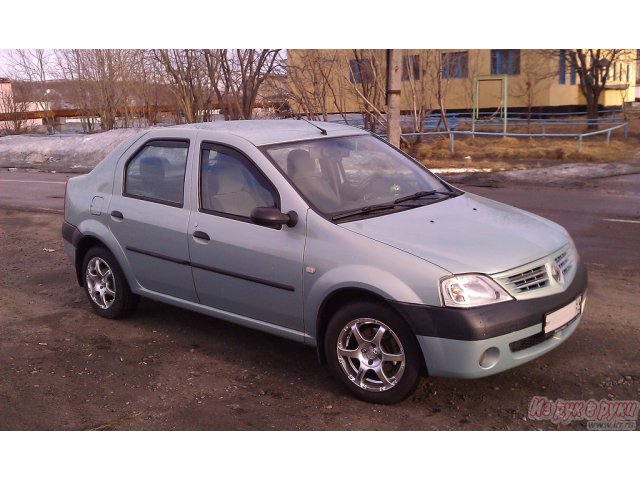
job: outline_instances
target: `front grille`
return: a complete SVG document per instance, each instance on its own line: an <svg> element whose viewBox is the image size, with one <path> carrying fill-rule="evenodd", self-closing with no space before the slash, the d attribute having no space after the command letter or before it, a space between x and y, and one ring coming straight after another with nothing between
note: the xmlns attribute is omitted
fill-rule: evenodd
<svg viewBox="0 0 640 480"><path fill-rule="evenodd" d="M524 298L535 298L563 290L565 285L570 284L573 279L576 264L578 258L574 249L570 246L558 253L553 254L518 268L492 275L493 279L497 281L507 292L517 299ZM564 277L564 281L554 282L550 276L556 268L556 264ZM549 288L553 288L552 293L546 293Z"/></svg>
<svg viewBox="0 0 640 480"><path fill-rule="evenodd" d="M506 279L505 285L510 292L515 294L524 293L544 287L548 285L548 278L546 269L544 265L541 265L537 267L508 277Z"/></svg>
<svg viewBox="0 0 640 480"><path fill-rule="evenodd" d="M575 322L579 316L578 315L564 325L552 332L548 332L546 335L543 331L536 334L511 343L509 345L511 352L516 352L530 348L535 346L551 338L558 332L567 328Z"/></svg>
<svg viewBox="0 0 640 480"><path fill-rule="evenodd" d="M547 338L543 332L534 335L511 343L509 345L511 352L516 352L530 348L544 342Z"/></svg>
<svg viewBox="0 0 640 480"><path fill-rule="evenodd" d="M554 259L556 263L564 275L572 268L574 262L571 254L571 250L567 250Z"/></svg>

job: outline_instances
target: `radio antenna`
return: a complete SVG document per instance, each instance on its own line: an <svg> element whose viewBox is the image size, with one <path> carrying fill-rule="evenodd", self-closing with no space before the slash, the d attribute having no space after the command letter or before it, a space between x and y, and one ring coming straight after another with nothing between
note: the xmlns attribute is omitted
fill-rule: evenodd
<svg viewBox="0 0 640 480"><path fill-rule="evenodd" d="M303 120L309 124L316 128L320 131L322 135L327 135L327 131L324 129L314 124L306 119L302 117L298 117L302 120Z"/></svg>

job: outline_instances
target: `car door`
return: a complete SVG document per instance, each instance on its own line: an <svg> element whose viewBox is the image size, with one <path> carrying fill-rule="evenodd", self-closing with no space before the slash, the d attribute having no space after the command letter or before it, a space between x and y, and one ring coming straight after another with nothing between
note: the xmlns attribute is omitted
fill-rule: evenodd
<svg viewBox="0 0 640 480"><path fill-rule="evenodd" d="M125 254L138 283L147 290L195 302L197 301L189 260L187 229L189 222L190 208L185 202L185 180L191 177L186 175L191 139L187 137L167 138L146 136L132 147L134 154L120 158L114 183L114 192L109 207L109 226Z"/></svg>
<svg viewBox="0 0 640 480"><path fill-rule="evenodd" d="M258 167L240 150L229 146L203 141L200 151L200 165L192 182L198 186L198 208L193 212L189 228L190 255L196 290L201 303L228 312L296 331L302 331L302 265L305 236L305 220L303 214L295 227L284 226L278 229L255 224L249 219L252 209L259 206L282 208L279 192Z"/></svg>

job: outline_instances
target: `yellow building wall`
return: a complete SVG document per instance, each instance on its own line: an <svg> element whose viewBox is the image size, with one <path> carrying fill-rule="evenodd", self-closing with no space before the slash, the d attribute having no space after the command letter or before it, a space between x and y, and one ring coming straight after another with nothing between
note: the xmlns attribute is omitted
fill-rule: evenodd
<svg viewBox="0 0 640 480"><path fill-rule="evenodd" d="M621 106L623 102L628 102L633 101L636 82L636 66L633 55L629 56L615 66L618 71L614 80L613 76L613 72L611 78L606 82L609 88L613 87L626 86L625 90L613 89L605 90L601 95L599 102L603 107L612 107ZM586 100L579 87L580 79L576 74L576 85L570 85L570 71L567 65L566 72L566 85L560 85L557 74L555 81L550 84L549 89L549 100L544 106L557 106L578 105L582 106L586 105ZM619 66L620 63L622 64L622 79L620 79ZM629 67L629 74L627 78L627 64Z"/></svg>
<svg viewBox="0 0 640 480"><path fill-rule="evenodd" d="M565 84L559 83L559 60L548 52L537 50L520 50L520 74L508 76L508 108L545 107L580 106L587 104L578 84L571 85L569 70L567 66ZM473 108L473 91L474 77L491 75L491 50L470 49L466 50L403 50L403 55L420 55L429 59L426 76L419 80L402 82L401 110L408 111L412 109L417 98L434 111L438 110L434 71L434 56L445 52L468 51L468 77L442 80L446 109L451 110L469 110ZM363 103L350 80L349 60L355 59L354 50L338 50L288 50L288 64L290 69L312 69L312 63L322 61L332 63L328 78L332 86L325 99L323 108L329 113L363 111ZM500 81L482 81L478 93L478 106L484 110L500 107L502 88ZM635 94L636 64L630 57L623 68L626 78L626 64L630 65L629 82L610 79L609 84L628 83L626 101L632 101ZM619 90L606 90L601 96L600 103L607 107L620 106L624 98ZM384 87L386 67L386 55L384 50L366 51L375 56L379 66L380 82ZM303 107L292 98L291 103L295 112ZM376 107L384 110L384 97ZM289 82L289 88L295 91L296 87ZM312 90L311 85L307 85L307 90Z"/></svg>

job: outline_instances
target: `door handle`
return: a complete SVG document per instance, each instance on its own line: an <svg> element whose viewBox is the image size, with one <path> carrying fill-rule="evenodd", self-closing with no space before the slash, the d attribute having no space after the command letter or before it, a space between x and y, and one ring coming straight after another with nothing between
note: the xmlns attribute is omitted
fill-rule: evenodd
<svg viewBox="0 0 640 480"><path fill-rule="evenodd" d="M194 238L206 241L210 241L210 238L208 234L202 231L195 231L194 230L193 235Z"/></svg>
<svg viewBox="0 0 640 480"><path fill-rule="evenodd" d="M114 218L120 219L120 220L124 219L124 218L123 214L120 211L114 210L110 212L110 215Z"/></svg>

